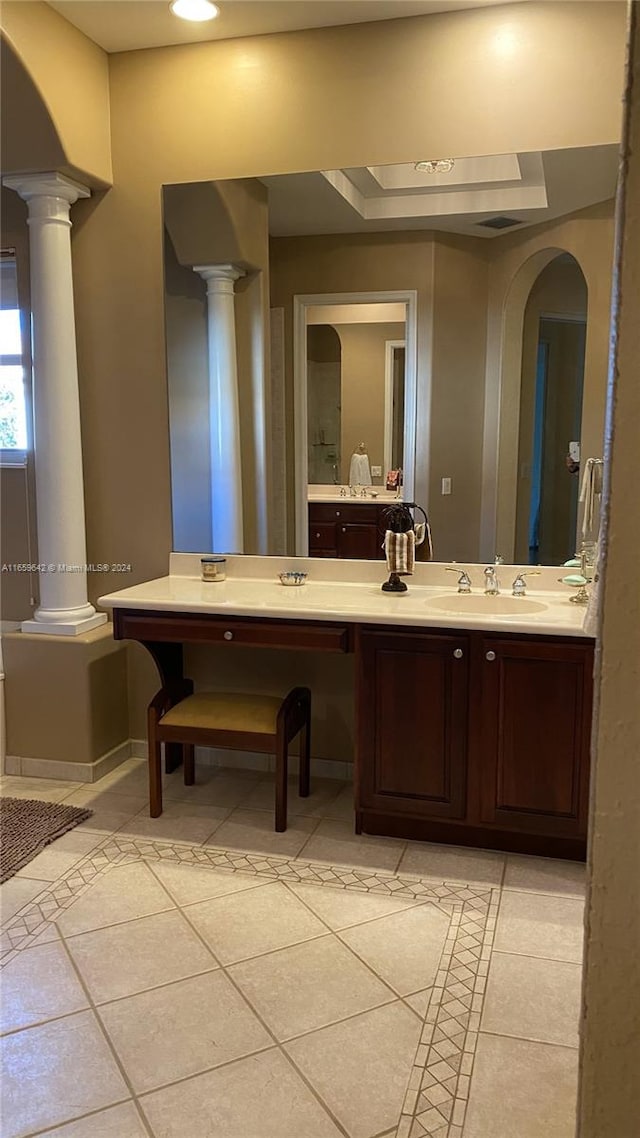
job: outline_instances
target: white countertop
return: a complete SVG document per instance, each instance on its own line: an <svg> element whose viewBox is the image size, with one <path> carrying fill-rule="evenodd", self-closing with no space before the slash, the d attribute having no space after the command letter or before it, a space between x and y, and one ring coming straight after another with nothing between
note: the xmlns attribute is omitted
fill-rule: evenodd
<svg viewBox="0 0 640 1138"><path fill-rule="evenodd" d="M390 491L383 487L373 485L364 488L366 492L365 496L358 494L351 496L349 487L330 484L308 484L307 498L309 503L331 503L335 502L360 504L365 503L376 504L383 503L402 502L402 494L399 498L395 490ZM342 489L346 491L345 495L340 494Z"/></svg>
<svg viewBox="0 0 640 1138"><path fill-rule="evenodd" d="M585 637L583 629L585 608L570 603L571 589L556 586L563 569L544 567L539 577L532 578L526 598L544 604L545 608L530 614L518 609L518 601L513 601L513 611L508 614L450 612L431 606L434 599L446 597L456 604L456 577L438 563L417 564L414 576L405 578L409 591L404 594L383 593L380 586L387 577L384 562L334 561L307 558L228 556L226 581L203 582L200 578L200 554L171 554L169 575L105 595L97 602L106 609L123 608L300 620L341 621L397 626L416 626ZM309 573L308 581L301 587L282 587L277 572L288 569L300 569ZM502 594L510 597L517 566L500 566L498 570ZM482 597L482 566L467 567L474 585L473 594Z"/></svg>

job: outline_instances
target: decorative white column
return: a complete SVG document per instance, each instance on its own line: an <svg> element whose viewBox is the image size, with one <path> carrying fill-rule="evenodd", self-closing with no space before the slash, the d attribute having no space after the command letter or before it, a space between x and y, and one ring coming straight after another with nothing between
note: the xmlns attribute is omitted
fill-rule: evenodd
<svg viewBox="0 0 640 1138"><path fill-rule="evenodd" d="M40 601L33 618L21 625L24 632L75 636L107 622L106 614L98 614L88 601L82 457L70 233L70 207L79 197L88 197L91 191L56 172L8 177L2 181L27 201L29 214L32 345L34 382L34 430L38 544Z"/></svg>
<svg viewBox="0 0 640 1138"><path fill-rule="evenodd" d="M234 301L234 284L245 272L230 264L194 266L194 270L207 282L208 323L209 399L211 466L212 546L214 553L242 553L244 548L239 406Z"/></svg>

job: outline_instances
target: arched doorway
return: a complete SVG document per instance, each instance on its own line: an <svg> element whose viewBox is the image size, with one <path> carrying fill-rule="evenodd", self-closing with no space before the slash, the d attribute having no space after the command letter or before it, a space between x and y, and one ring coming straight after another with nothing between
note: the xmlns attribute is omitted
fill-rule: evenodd
<svg viewBox="0 0 640 1138"><path fill-rule="evenodd" d="M559 564L575 553L578 509L581 428L587 315L587 283L578 262L566 252L554 258L538 275L531 288L524 312L520 388L515 532L515 558L519 564Z"/></svg>

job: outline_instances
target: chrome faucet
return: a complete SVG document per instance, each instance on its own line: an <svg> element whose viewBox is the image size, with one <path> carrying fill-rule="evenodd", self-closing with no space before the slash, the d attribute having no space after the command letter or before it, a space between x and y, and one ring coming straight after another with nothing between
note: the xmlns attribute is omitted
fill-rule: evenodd
<svg viewBox="0 0 640 1138"><path fill-rule="evenodd" d="M484 571L485 585L484 591L486 595L495 596L499 594L500 590L500 586L497 574L497 570L495 565L486 567Z"/></svg>
<svg viewBox="0 0 640 1138"><path fill-rule="evenodd" d="M540 570L530 569L532 570L524 570L517 574L512 586L512 595L516 597L522 597L526 596L526 584L525 577L533 575L540 575Z"/></svg>
<svg viewBox="0 0 640 1138"><path fill-rule="evenodd" d="M458 586L458 594L467 594L471 593L471 579L465 570L461 570L458 566L448 566L445 571L455 572L459 573Z"/></svg>

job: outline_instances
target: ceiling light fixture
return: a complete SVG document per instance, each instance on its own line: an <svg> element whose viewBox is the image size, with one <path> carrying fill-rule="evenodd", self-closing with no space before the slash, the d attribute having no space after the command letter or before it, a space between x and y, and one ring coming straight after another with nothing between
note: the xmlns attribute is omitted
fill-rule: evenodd
<svg viewBox="0 0 640 1138"><path fill-rule="evenodd" d="M426 160L420 161L415 164L415 171L424 172L432 174L437 173L447 173L451 171L455 164L455 160L450 158L435 160Z"/></svg>
<svg viewBox="0 0 640 1138"><path fill-rule="evenodd" d="M190 21L199 22L203 22L211 20L215 18L219 15L219 8L210 0L172 0L169 6L172 13L180 18Z"/></svg>

